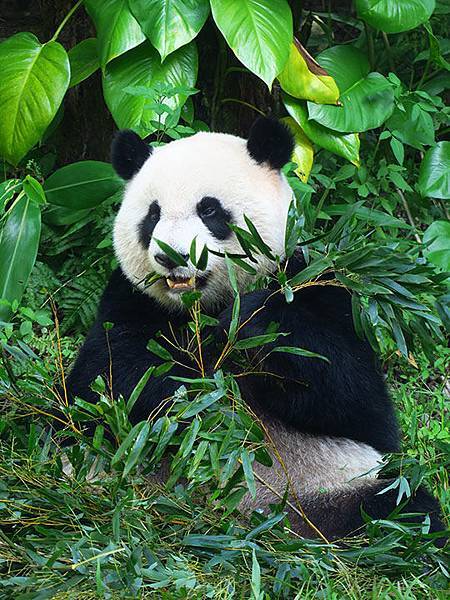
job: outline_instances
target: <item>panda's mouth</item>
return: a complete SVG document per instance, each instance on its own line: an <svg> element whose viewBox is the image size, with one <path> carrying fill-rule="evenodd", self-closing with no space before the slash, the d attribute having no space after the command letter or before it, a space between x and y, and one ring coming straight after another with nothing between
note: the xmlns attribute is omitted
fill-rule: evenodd
<svg viewBox="0 0 450 600"><path fill-rule="evenodd" d="M165 281L168 291L174 293L179 293L188 292L194 290L202 290L206 286L208 279L208 273L199 273L195 275L187 276L179 276L171 273L165 277Z"/></svg>
<svg viewBox="0 0 450 600"><path fill-rule="evenodd" d="M183 292L190 291L195 289L195 276L187 277L177 277L173 275L166 277L166 283L169 289L174 292Z"/></svg>

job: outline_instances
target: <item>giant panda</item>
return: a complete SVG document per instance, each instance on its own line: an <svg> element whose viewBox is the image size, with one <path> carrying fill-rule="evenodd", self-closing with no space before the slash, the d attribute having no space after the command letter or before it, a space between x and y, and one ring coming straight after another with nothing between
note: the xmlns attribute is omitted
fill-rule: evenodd
<svg viewBox="0 0 450 600"><path fill-rule="evenodd" d="M82 347L67 381L68 396L95 402L96 396L89 386L99 374L107 376L112 365L112 394L128 397L149 366L163 361L147 350L147 342L158 333L182 329L189 318L181 297L186 290L201 290L201 309L219 320L214 332L219 341L230 324L233 295L223 253L243 253L230 223L245 228L244 214L250 219L275 256L285 257L285 227L293 193L281 169L290 159L294 142L288 130L276 120L262 117L254 123L247 140L228 134L203 132L153 148L130 130L118 132L112 146L112 163L118 175L126 181L123 200L114 223L114 247L119 266L112 275L100 302L97 318ZM255 276L237 268L237 281L241 295L241 336L264 335L270 323L277 323L280 331L288 333L288 344L326 356L330 362L291 354L271 353L265 359L263 377L242 377L241 390L244 400L263 424L274 449L274 467L254 464L258 477L256 499L246 495L239 506L244 513L280 500L289 481L291 497L300 503L302 511L288 509L292 524L301 535L314 536L318 531L330 541L360 532L364 522L363 511L373 518L386 518L396 507L397 489L380 494L391 481L376 478L384 453L399 451L399 434L394 409L375 358L368 344L357 336L353 327L350 292L332 285L311 286L298 291L290 304L270 289L247 290ZM170 373L148 381L131 413L133 423L147 418L181 385L171 375L192 376L176 366ZM436 500L421 486L404 509L409 513L427 513L431 517L431 532L443 529ZM205 245L212 250L205 270L199 272L188 259L193 238L199 250ZM158 240L168 244L186 259L186 266L179 266L159 247ZM258 276L273 272L276 264L265 256L256 256ZM302 253L296 253L286 264L287 273L296 273L304 267ZM160 279L147 286L149 273L160 274ZM114 323L106 339L104 322Z"/></svg>

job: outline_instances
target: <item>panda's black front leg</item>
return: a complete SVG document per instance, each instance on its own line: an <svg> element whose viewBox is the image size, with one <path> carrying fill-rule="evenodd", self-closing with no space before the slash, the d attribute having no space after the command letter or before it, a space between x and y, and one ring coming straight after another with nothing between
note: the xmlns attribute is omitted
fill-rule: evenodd
<svg viewBox="0 0 450 600"><path fill-rule="evenodd" d="M277 322L279 332L287 334L262 349L256 348L258 356L257 373L240 377L241 390L245 399L300 431L332 436L345 437L368 443L383 452L395 451L398 447L397 425L392 406L374 355L368 344L357 337L352 324L350 297L347 291L331 286L315 286L296 293L293 302L288 304L281 293L266 290L256 291L242 296L238 340L264 334ZM282 352L272 352L276 345L296 347L324 356L327 360ZM228 307L219 317L217 336L222 340L229 327L232 309ZM230 367L234 373L239 368L236 363Z"/></svg>

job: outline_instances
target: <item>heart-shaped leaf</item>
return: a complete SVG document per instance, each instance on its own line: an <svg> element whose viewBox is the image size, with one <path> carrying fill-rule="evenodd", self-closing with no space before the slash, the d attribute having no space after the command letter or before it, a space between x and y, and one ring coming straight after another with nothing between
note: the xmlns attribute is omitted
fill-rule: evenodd
<svg viewBox="0 0 450 600"><path fill-rule="evenodd" d="M139 24L129 10L127 0L85 0L86 9L94 22L97 32L98 46L98 50L101 66L104 67L110 61L142 43L146 39Z"/></svg>
<svg viewBox="0 0 450 600"><path fill-rule="evenodd" d="M406 31L412 29L425 22L429 19L435 8L435 0L356 0L356 9L359 17L376 29L389 33L396 33Z"/></svg>
<svg viewBox="0 0 450 600"><path fill-rule="evenodd" d="M296 98L308 100L321 104L337 104L339 96L339 90L334 80L309 54L295 38L292 44L289 58L283 70L277 77L283 90L287 93Z"/></svg>
<svg viewBox="0 0 450 600"><path fill-rule="evenodd" d="M294 135L295 145L292 158L297 165L297 167L294 171L301 180L305 182L307 181L313 164L314 150L311 142L297 122L291 117L285 117L282 121L286 124Z"/></svg>
<svg viewBox="0 0 450 600"><path fill-rule="evenodd" d="M450 198L450 141L442 141L427 151L421 164L420 168L418 184L419 191L423 196L444 199Z"/></svg>
<svg viewBox="0 0 450 600"><path fill-rule="evenodd" d="M0 244L0 297L9 301L20 300L35 262L40 239L41 225L41 215L39 207L25 194L13 207L3 228ZM0 320L7 320L10 315L10 309L5 305L0 304Z"/></svg>
<svg viewBox="0 0 450 600"><path fill-rule="evenodd" d="M68 53L71 72L70 87L74 86L86 79L98 69L100 65L99 62L96 38L87 38L72 48Z"/></svg>
<svg viewBox="0 0 450 600"><path fill-rule="evenodd" d="M41 138L57 112L68 86L70 77L70 68L67 53L59 43L52 41L42 45L35 36L29 33L20 33L0 43L0 103L2 114L0 121L0 155L15 166Z"/></svg>
<svg viewBox="0 0 450 600"><path fill-rule="evenodd" d="M147 37L159 52L162 60L177 49L193 40L203 26L209 14L209 0L154 0L150 2L146 0L129 0L129 7Z"/></svg>
<svg viewBox="0 0 450 600"><path fill-rule="evenodd" d="M386 124L395 137L402 142L422 151L424 145L433 145L435 141L435 135L432 117L417 104L411 101L406 101L403 103L404 109L402 112L399 108L396 108Z"/></svg>
<svg viewBox="0 0 450 600"><path fill-rule="evenodd" d="M110 164L98 161L82 161L60 168L45 181L44 188L48 202L60 206L76 210L88 209L98 205L122 188L123 182L115 173Z"/></svg>
<svg viewBox="0 0 450 600"><path fill-rule="evenodd" d="M228 44L239 60L251 71L261 78L270 88L274 79L283 69L288 59L293 35L292 22L292 16L287 0L210 0L213 17L219 29L225 38Z"/></svg>
<svg viewBox="0 0 450 600"><path fill-rule="evenodd" d="M311 141L321 147L348 160L355 165L359 167L359 151L360 143L358 134L355 133L345 134L337 132L322 126L314 121L308 119L308 114L305 102L293 98L287 95L283 95L283 102L288 112L300 126Z"/></svg>
<svg viewBox="0 0 450 600"><path fill-rule="evenodd" d="M426 247L424 254L430 262L435 264L446 272L450 272L450 222L446 221L436 221L428 227L423 236L423 242Z"/></svg>
<svg viewBox="0 0 450 600"><path fill-rule="evenodd" d="M309 102L308 107L309 117L322 125L334 130L342 132L361 132L378 127L391 115L394 107L394 94L391 83L380 73L369 73L369 65L366 57L359 49L349 46L335 46L324 51L317 57L318 61L336 81L340 91L340 100L342 106L317 105Z"/></svg>
<svg viewBox="0 0 450 600"><path fill-rule="evenodd" d="M144 138L155 129L151 122L158 119L158 115L153 104L150 103L143 93L137 95L127 92L125 88L137 87L150 92L157 86L166 85L170 87L187 88L192 88L196 81L198 64L197 51L194 43L184 46L170 55L161 65L159 53L148 43L147 41L109 64L105 70L103 82L105 100L114 119L119 128L131 128ZM180 110L189 94L181 91L166 99L165 103L172 109Z"/></svg>

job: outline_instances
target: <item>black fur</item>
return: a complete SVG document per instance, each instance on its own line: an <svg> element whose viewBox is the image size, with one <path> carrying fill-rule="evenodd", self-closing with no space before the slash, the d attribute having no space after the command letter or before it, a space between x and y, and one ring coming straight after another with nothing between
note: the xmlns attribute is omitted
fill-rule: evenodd
<svg viewBox="0 0 450 600"><path fill-rule="evenodd" d="M142 246L147 249L149 247L153 231L160 218L161 212L160 207L157 201L153 201L150 205L149 209L147 214L140 224L138 230L139 240Z"/></svg>
<svg viewBox="0 0 450 600"><path fill-rule="evenodd" d="M112 144L111 155L111 161L114 168L119 176L126 180L131 179L140 169L152 152L152 148L147 144L134 132L130 130L123 130L116 133Z"/></svg>
<svg viewBox="0 0 450 600"><path fill-rule="evenodd" d="M222 205L218 199L213 197L203 197L201 201L197 205L197 213L198 215L214 237L219 240L225 240L232 234L231 229L227 226L232 220L232 216L230 211L224 209Z"/></svg>
<svg viewBox="0 0 450 600"><path fill-rule="evenodd" d="M393 480L374 480L371 484L329 493L300 498L301 505L308 519L331 541L347 536L361 533L364 525L363 510L372 520L379 519L387 519L392 513L392 519L402 513L401 522L406 524L423 523L425 513L430 515L430 528L429 533L444 531L445 527L440 518L440 509L439 504L424 487L420 487L409 499L404 500L397 506L397 490L393 490L380 494ZM289 511L290 518L300 532L308 536L315 535L314 530L304 523L294 511ZM445 536L435 540L436 545L441 546L445 544ZM405 514L419 513L418 515L409 517Z"/></svg>
<svg viewBox="0 0 450 600"><path fill-rule="evenodd" d="M272 118L264 117L260 117L252 126L247 143L247 148L250 155L257 163L267 163L274 169L280 170L291 158L292 153L294 149L294 139L288 128L279 121Z"/></svg>
<svg viewBox="0 0 450 600"><path fill-rule="evenodd" d="M239 381L244 399L300 431L336 436L343 436L369 444L383 452L397 451L399 446L399 435L392 404L370 346L356 336L352 323L350 295L346 290L332 286L313 286L296 293L293 303L287 304L279 293L269 298L270 289L241 295L241 323L263 304L264 309L243 328L242 335L248 337L264 333L271 322L278 322L280 331L289 332L281 343L308 349L328 357L332 364L319 360L279 353L269 354L259 369L272 375L240 377ZM112 362L112 388L114 396L121 394L127 399L150 364L161 364L162 360L146 349L148 340L161 331L171 338L169 322L176 332L186 325L188 317L182 313L169 314L150 298L132 287L118 268L113 274L102 298L96 322L90 331L67 381L67 388L71 399L78 396L88 401L96 401L96 395L89 386L100 373L108 380L110 357ZM337 499L331 496L309 506L312 518L323 519L329 536L339 537L352 531L361 525L360 506L362 501L366 511L375 517L386 517L395 506L392 494L377 496L372 493L360 496L356 492ZM134 423L144 419L180 386L170 375L196 377L192 370L176 365L169 374L158 378L150 378L133 409L131 419ZM407 510L438 513L437 505L423 489ZM219 325L213 332L219 340L230 321L230 307L218 314ZM301 268L300 258L295 258L288 267L295 272ZM103 324L106 320L115 324L108 333L109 349ZM204 357L207 369L212 368L212 359L206 351ZM174 359L185 363L185 355ZM436 516L433 527L440 529Z"/></svg>

